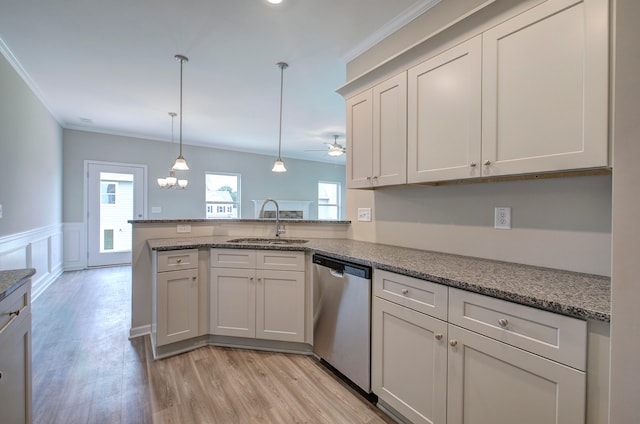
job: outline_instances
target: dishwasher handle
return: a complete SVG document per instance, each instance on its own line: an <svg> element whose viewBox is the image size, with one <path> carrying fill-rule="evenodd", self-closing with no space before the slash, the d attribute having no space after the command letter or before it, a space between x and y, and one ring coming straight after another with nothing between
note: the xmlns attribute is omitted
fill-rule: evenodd
<svg viewBox="0 0 640 424"><path fill-rule="evenodd" d="M344 278L344 271L342 270L337 270L330 268L329 267L329 271L331 275L337 278Z"/></svg>
<svg viewBox="0 0 640 424"><path fill-rule="evenodd" d="M312 260L314 264L328 268L342 274L348 274L367 279L371 279L371 267L361 265L348 262L338 259L316 254L314 254Z"/></svg>

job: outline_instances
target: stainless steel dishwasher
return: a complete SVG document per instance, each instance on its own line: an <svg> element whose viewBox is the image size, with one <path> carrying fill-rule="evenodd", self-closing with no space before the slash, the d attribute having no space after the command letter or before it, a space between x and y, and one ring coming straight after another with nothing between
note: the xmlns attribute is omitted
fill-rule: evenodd
<svg viewBox="0 0 640 424"><path fill-rule="evenodd" d="M371 318L371 268L316 254L313 257L314 268L313 272L314 290L314 353L350 380L367 393L371 393L370 370Z"/></svg>

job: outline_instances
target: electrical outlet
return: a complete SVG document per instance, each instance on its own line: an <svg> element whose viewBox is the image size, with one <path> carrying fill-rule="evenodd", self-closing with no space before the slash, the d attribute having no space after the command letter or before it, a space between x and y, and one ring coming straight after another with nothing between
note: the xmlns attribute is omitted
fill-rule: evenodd
<svg viewBox="0 0 640 424"><path fill-rule="evenodd" d="M180 224L178 225L177 226L177 233L190 233L191 231L191 225L189 224Z"/></svg>
<svg viewBox="0 0 640 424"><path fill-rule="evenodd" d="M358 208L358 218L357 216L358 221L371 221L372 217L371 210L371 208Z"/></svg>
<svg viewBox="0 0 640 424"><path fill-rule="evenodd" d="M511 207L495 207L495 215L494 228L499 229L511 229Z"/></svg>

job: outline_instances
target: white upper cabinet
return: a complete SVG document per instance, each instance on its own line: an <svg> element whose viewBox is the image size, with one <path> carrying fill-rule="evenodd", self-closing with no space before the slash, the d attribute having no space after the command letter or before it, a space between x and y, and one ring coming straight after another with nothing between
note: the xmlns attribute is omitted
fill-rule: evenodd
<svg viewBox="0 0 640 424"><path fill-rule="evenodd" d="M407 180L406 171L407 149L407 81L406 72L402 73L378 85L373 88L373 168L372 183L374 187L387 185L406 184Z"/></svg>
<svg viewBox="0 0 640 424"><path fill-rule="evenodd" d="M469 40L413 68L408 70L408 154L407 177L409 183L459 179L480 176L481 144L481 54L482 50L481 35Z"/></svg>
<svg viewBox="0 0 640 424"><path fill-rule="evenodd" d="M604 0L550 0L483 33L483 94L482 149L483 175L489 176L603 167L608 165L608 2Z"/></svg>
<svg viewBox="0 0 640 424"><path fill-rule="evenodd" d="M608 123L609 13L608 0L547 0L505 21L501 21L470 39L464 40L397 75L347 100L347 139L348 143L347 188L368 188L409 183L424 183L475 178L603 168L609 166Z"/></svg>
<svg viewBox="0 0 640 424"><path fill-rule="evenodd" d="M373 110L372 91L368 90L347 100L347 109L346 113L347 117L347 162L346 166L347 174L347 188L357 188L370 187L371 177L373 174Z"/></svg>
<svg viewBox="0 0 640 424"><path fill-rule="evenodd" d="M347 188L374 188L379 186L406 184L407 129L406 125L407 97L407 88L406 73L403 72L347 100Z"/></svg>

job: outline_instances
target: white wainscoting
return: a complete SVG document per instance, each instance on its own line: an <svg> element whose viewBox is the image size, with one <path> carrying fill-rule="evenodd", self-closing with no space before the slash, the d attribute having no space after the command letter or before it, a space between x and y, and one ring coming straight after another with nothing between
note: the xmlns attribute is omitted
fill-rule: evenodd
<svg viewBox="0 0 640 424"><path fill-rule="evenodd" d="M63 271L62 256L62 223L35 229L3 237L0 237L0 270L35 268L36 272L32 279L32 299L36 299Z"/></svg>
<svg viewBox="0 0 640 424"><path fill-rule="evenodd" d="M70 223L64 223L64 271L75 270L79 270L87 268L86 228L86 224L82 222L74 222Z"/></svg>

